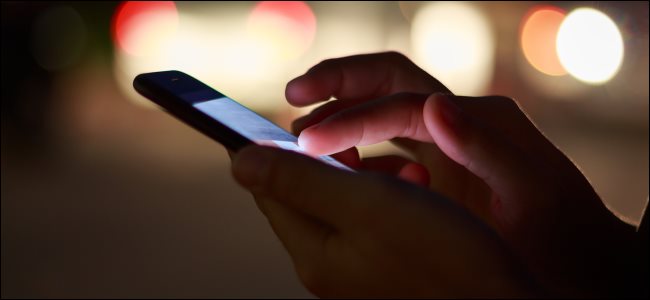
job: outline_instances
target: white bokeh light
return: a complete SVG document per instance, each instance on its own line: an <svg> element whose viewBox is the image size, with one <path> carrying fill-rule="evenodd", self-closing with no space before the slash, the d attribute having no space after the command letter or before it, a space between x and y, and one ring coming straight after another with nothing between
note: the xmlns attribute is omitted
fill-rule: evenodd
<svg viewBox="0 0 650 300"><path fill-rule="evenodd" d="M249 11L246 6L242 6L219 12L218 18L208 18L180 10L178 14L181 21L174 35L160 41L158 47L142 56L134 56L117 48L115 55L115 74L119 85L128 98L147 107L156 107L152 103L136 93L132 85L133 78L140 73L167 70L179 70L189 74L233 98L245 105L258 110L273 110L278 102L272 101L264 93L269 91L272 87L281 84L278 74L282 74L287 62L277 58L277 51L271 51L274 45L247 34L245 24L246 16Z"/></svg>
<svg viewBox="0 0 650 300"><path fill-rule="evenodd" d="M560 27L557 39L557 51L561 64L571 75L584 82L591 84L598 84L606 82L616 74L622 63L624 49L621 35L616 25L608 16L597 10L590 8L579 8L568 14Z"/></svg>
<svg viewBox="0 0 650 300"><path fill-rule="evenodd" d="M467 95L479 95L484 93L492 75L495 49L492 30L489 22L480 11L468 3L446 2L439 2L426 5L417 12L412 22L412 42L414 54L414 60L425 70L438 79L455 93Z"/></svg>

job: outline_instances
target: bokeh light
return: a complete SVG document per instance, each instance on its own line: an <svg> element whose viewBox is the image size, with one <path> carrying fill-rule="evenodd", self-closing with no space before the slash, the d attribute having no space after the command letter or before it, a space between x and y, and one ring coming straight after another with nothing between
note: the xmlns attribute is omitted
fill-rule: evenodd
<svg viewBox="0 0 650 300"><path fill-rule="evenodd" d="M267 45L268 51L272 51L275 58L285 60L297 58L305 52L311 45L314 39L316 30L316 19L310 7L302 1L262 1L257 4L252 11L248 19L247 26L248 32L254 39L258 40Z"/></svg>
<svg viewBox="0 0 650 300"><path fill-rule="evenodd" d="M429 4L421 8L414 17L412 25L412 43L414 54L414 59L427 71L456 93L468 95L478 95L484 92L491 79L494 57L494 40L490 24L481 12L469 3L443 2Z"/></svg>
<svg viewBox="0 0 650 300"><path fill-rule="evenodd" d="M536 6L531 9L523 19L523 24L521 28L521 46L524 54L529 63L539 71L548 75L555 76L565 75L567 72L562 66L557 55L556 46L557 34L561 23L565 16L565 12L557 7L549 6Z"/></svg>
<svg viewBox="0 0 650 300"><path fill-rule="evenodd" d="M318 7L318 32L313 51L310 51L311 57L307 57L297 72L303 73L314 64L324 59L385 50L382 23L382 6L363 2L347 1L340 2L322 3Z"/></svg>
<svg viewBox="0 0 650 300"><path fill-rule="evenodd" d="M314 298L293 271L291 258L257 209L251 195L232 179L231 162L224 147L164 111L142 107L133 101L155 107L133 89L133 79L138 73L174 69L185 71L287 129L296 117L314 107L291 108L283 96L286 83L324 59L390 50L400 51L460 94L477 80L466 72L454 83L441 72L436 73L421 55L415 56L412 24L420 9L453 5L479 10L490 22L484 30L492 34L494 48L472 43L472 51L491 52L485 75L488 81L480 94L513 97L527 116L583 173L606 206L627 223L638 224L648 204L649 92L648 2L506 2L500 1L445 3L419 2L305 1L315 16L314 36L311 42L299 18L273 11L253 20L261 1L174 1L177 13L177 30L166 33L157 18L129 32L132 17L121 16L123 35L135 35L118 41L115 20L128 3L87 1L61 2L34 2L2 1L2 197L2 298L146 297L203 298L239 297ZM550 76L546 67L536 67L523 51L522 29L531 14L545 6L558 6L568 14L576 8L591 6L607 14L620 30L624 44L624 60L616 74L602 85L587 84L569 75ZM468 19L464 9L417 20L429 27L422 31L448 30L466 39ZM414 155L387 142L358 148L364 157L395 154L414 159ZM466 59L462 50L443 56L434 52L425 59ZM423 151L417 157L431 163ZM451 42L441 38L439 45Z"/></svg>
<svg viewBox="0 0 650 300"><path fill-rule="evenodd" d="M406 20L410 22L413 18L415 13L422 4L422 2L416 1L398 1L398 5L401 13L402 15L405 19Z"/></svg>
<svg viewBox="0 0 650 300"><path fill-rule="evenodd" d="M32 34L32 49L34 57L38 64L45 69L51 71L60 70L69 67L78 61L86 47L87 37L87 31L85 23L77 11L71 7L61 6L46 11L38 17L34 24Z"/></svg>
<svg viewBox="0 0 650 300"><path fill-rule="evenodd" d="M557 40L557 50L561 64L571 75L584 82L591 84L598 84L606 82L616 74L622 62L623 56L623 42L620 32L615 24L608 16L597 10L590 8L580 8L571 12L562 23L559 30Z"/></svg>
<svg viewBox="0 0 650 300"><path fill-rule="evenodd" d="M268 101L272 94L283 95L278 87L283 77L277 76L283 73L290 64L287 60L282 60L272 48L277 46L256 35L249 34L246 23L252 8L251 4L234 4L207 14L202 13L206 6L198 3L179 3L177 17L180 21L173 35L158 41L158 46L144 55L135 56L125 51L116 51L114 72L118 84L125 94L137 104L142 104L146 107L155 107L150 101L137 94L132 87L132 79L139 73L176 69L188 73L242 103L256 110L270 110L277 106L277 102ZM158 29L148 26L146 30L154 31Z"/></svg>
<svg viewBox="0 0 650 300"><path fill-rule="evenodd" d="M167 40L173 37L178 27L178 14L175 3L171 1L128 1L121 4L117 9L113 19L112 30L114 42L118 45L120 49L132 55L139 56L148 55L159 50Z"/></svg>

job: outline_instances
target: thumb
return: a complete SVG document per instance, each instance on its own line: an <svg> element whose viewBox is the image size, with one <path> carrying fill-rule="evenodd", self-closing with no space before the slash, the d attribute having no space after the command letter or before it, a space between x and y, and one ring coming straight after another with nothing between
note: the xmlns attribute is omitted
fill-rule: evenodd
<svg viewBox="0 0 650 300"><path fill-rule="evenodd" d="M336 168L299 153L270 147L250 146L239 151L234 158L232 169L235 180L255 194L279 202L335 228L339 229L353 227L360 222L359 216L374 215L373 207L377 207L382 203L387 204L391 199L403 196L402 192L395 188L391 188L392 184L388 182L377 182L377 178L361 173L352 172Z"/></svg>
<svg viewBox="0 0 650 300"><path fill-rule="evenodd" d="M449 157L483 180L495 192L502 198L518 195L525 191L530 191L529 186L535 183L534 174L531 169L532 165L525 153L508 140L506 136L478 120L466 112L452 100L457 96L450 95L432 94L426 101L423 111L423 118L427 130L441 150Z"/></svg>

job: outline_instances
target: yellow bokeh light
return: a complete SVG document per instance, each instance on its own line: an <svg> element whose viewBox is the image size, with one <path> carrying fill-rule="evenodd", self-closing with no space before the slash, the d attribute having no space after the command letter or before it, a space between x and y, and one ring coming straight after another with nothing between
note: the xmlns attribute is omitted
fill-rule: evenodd
<svg viewBox="0 0 650 300"><path fill-rule="evenodd" d="M247 24L247 33L252 37L250 38L268 46L266 50L274 59L287 60L295 59L301 56L311 45L315 37L316 23L315 17L310 7L305 3L301 1L262 1L257 4L249 16Z"/></svg>
<svg viewBox="0 0 650 300"><path fill-rule="evenodd" d="M568 14L560 27L557 39L557 52L561 63L568 72L579 80L591 84L598 84L606 82L616 74L622 63L624 47L621 35L616 25L608 16L597 10L590 8L579 8Z"/></svg>

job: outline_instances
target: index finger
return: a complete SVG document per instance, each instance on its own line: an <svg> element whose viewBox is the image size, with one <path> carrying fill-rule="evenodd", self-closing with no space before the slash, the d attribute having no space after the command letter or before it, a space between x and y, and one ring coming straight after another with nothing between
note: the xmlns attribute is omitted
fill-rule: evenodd
<svg viewBox="0 0 650 300"><path fill-rule="evenodd" d="M382 53L366 54L326 60L313 67L305 74L294 79L288 83L285 92L286 97L289 103L295 106L304 106L329 99L333 96L338 99L359 102L400 92L431 93L437 92L451 93L446 87L412 62L405 56L396 52L386 52Z"/></svg>

